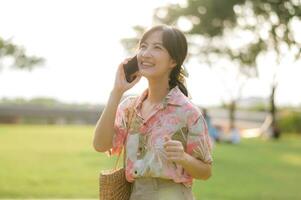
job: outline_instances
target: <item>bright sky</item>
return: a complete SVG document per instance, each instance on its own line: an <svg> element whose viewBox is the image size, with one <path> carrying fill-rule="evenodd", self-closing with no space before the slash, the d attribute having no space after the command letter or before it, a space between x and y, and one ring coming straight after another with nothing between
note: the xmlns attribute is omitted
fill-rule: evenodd
<svg viewBox="0 0 301 200"><path fill-rule="evenodd" d="M154 0L150 1L132 0L112 0L108 1L90 0L46 0L42 1L36 0L0 0L0 36L6 39L12 38L13 42L24 46L29 54L44 57L47 63L43 66L30 72L4 69L0 73L0 98L5 97L13 98L18 97L28 98L41 97L51 97L65 102L84 103L106 103L114 82L115 72L119 63L125 58L126 54L120 43L121 38L132 36L132 26L136 25L151 26L153 9L164 5L168 2L179 2L179 0ZM190 76L187 82L189 91L195 103L202 105L215 105L220 103L221 99L229 98L225 91L224 82L220 80L221 76L215 73L207 67L195 62L186 64ZM301 68L286 62L281 68L279 88L276 98L277 103L282 104L301 105L301 90L292 89L301 84ZM243 97L255 96L266 97L270 94L268 84L269 74L267 70L263 71L262 80L254 80L247 84L243 93ZM126 94L137 94L143 91L147 86L147 81L143 79ZM234 83L228 78L230 86ZM266 63L261 66L271 65Z"/></svg>

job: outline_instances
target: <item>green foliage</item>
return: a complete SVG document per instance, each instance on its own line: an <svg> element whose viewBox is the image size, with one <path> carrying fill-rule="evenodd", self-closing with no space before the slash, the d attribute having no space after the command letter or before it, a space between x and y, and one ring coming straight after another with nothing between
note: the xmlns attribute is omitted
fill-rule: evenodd
<svg viewBox="0 0 301 200"><path fill-rule="evenodd" d="M295 132L301 134L301 112L299 112L287 111L280 115L279 122L278 120L279 126L281 131L286 132Z"/></svg>
<svg viewBox="0 0 301 200"><path fill-rule="evenodd" d="M6 57L10 57L13 58L14 61L11 67L19 69L27 69L31 70L32 68L42 64L46 61L43 58L35 56L28 56L26 53L25 49L21 46L14 44L9 40L5 40L0 37L0 60ZM0 64L0 68L1 70L1 66Z"/></svg>
<svg viewBox="0 0 301 200"><path fill-rule="evenodd" d="M179 25L184 19L191 27L187 32L191 39L191 45L194 49L193 54L199 58L201 62L205 62L211 66L217 66L216 63L223 59L229 60L235 65L239 67L239 76L248 78L258 76L258 71L257 66L259 58L263 58L272 52L275 56L274 63L275 67L281 63L285 57L289 54L295 57L295 61L300 58L301 50L301 43L296 34L296 24L301 22L301 0L229 0L225 1L217 0L187 0L185 5L170 5L163 7L157 9L154 15L154 19L162 23ZM277 70L272 68L270 71L271 77L271 95L270 107L275 109L274 97L278 81ZM275 122L274 113L272 108L271 113ZM237 38L245 38L239 40Z"/></svg>
<svg viewBox="0 0 301 200"><path fill-rule="evenodd" d="M104 154L95 152L92 146L93 126L30 126L26 125L10 126L0 125L0 198L16 198L20 199L35 198L98 198L98 177L100 170L109 168L114 166L115 159L110 159ZM207 181L195 181L193 189L197 199L223 200L244 199L285 199L296 200L301 198L301 191L298 184L301 178L300 170L301 164L301 149L300 136L285 134L280 141L265 141L257 139L243 140L240 145L217 144L214 149L213 176Z"/></svg>
<svg viewBox="0 0 301 200"><path fill-rule="evenodd" d="M232 61L237 62L242 69L242 73L256 67L256 61L259 55L268 51L274 51L279 59L284 55L287 54L287 50L283 51L283 46L287 46L289 50L298 49L297 51L294 51L296 58L300 58L301 44L296 39L292 25L292 21L300 21L301 17L301 2L292 0L256 0L252 1L246 0L229 0L225 1L217 0L204 0L200 1L192 0L187 0L184 6L172 4L157 9L154 15L154 19L160 23L175 24L177 25L180 20L186 19L191 24L191 29L187 31L187 34L204 38L202 44L196 44L195 47L199 49L196 54L197 56L208 57L208 54L217 54L228 57ZM246 33L255 38L237 48L233 48L228 41L234 38L237 38L237 34L242 32ZM209 58L202 61L212 62ZM252 69L249 73L253 74Z"/></svg>
<svg viewBox="0 0 301 200"><path fill-rule="evenodd" d="M225 1L217 0L204 0L200 1L190 0L186 1L187 6L181 6L176 4L168 5L164 7L157 8L154 17L155 20L168 24L176 24L179 19L184 17L191 22L193 26L189 33L190 34L204 35L206 36L213 37L222 34L224 27L233 27L236 22L236 16L233 7L240 4L244 3L244 0L229 0ZM164 15L160 14L164 12L166 13Z"/></svg>
<svg viewBox="0 0 301 200"><path fill-rule="evenodd" d="M130 54L131 57L133 53L134 53L137 48L137 47L139 40L142 36L142 35L146 29L146 27L138 26L134 26L133 29L135 33L135 36L133 37L120 39L122 40L120 41L123 46L128 54Z"/></svg>

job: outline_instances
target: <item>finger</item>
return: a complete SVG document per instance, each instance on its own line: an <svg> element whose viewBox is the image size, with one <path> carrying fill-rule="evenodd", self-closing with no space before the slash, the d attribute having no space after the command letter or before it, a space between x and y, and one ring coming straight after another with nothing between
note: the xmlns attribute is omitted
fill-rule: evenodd
<svg viewBox="0 0 301 200"><path fill-rule="evenodd" d="M175 140L171 140L169 141L164 144L164 147L171 146L180 146L183 144L180 142Z"/></svg>
<svg viewBox="0 0 301 200"><path fill-rule="evenodd" d="M164 140L163 147L165 148L168 144L171 139L170 136L166 135L164 136Z"/></svg>
<svg viewBox="0 0 301 200"><path fill-rule="evenodd" d="M169 156L166 158L170 161L174 161L176 162L182 159L178 156Z"/></svg>
<svg viewBox="0 0 301 200"><path fill-rule="evenodd" d="M124 66L123 68L123 64L122 62L119 66L119 74L120 80L126 80L125 75Z"/></svg>
<svg viewBox="0 0 301 200"><path fill-rule="evenodd" d="M120 64L117 69L116 71L115 80L115 81L119 82L120 79L121 81L122 77L122 73L121 64Z"/></svg>
<svg viewBox="0 0 301 200"><path fill-rule="evenodd" d="M180 157L182 154L178 152L166 152L167 157Z"/></svg>
<svg viewBox="0 0 301 200"><path fill-rule="evenodd" d="M180 160L182 159L173 157L168 160L173 163L175 166L177 162L178 163L182 161Z"/></svg>
<svg viewBox="0 0 301 200"><path fill-rule="evenodd" d="M131 57L127 58L123 61L123 64L127 64L128 62L129 61L133 58Z"/></svg>
<svg viewBox="0 0 301 200"><path fill-rule="evenodd" d="M163 145L165 149L169 146L175 146L171 144L173 143L170 141L168 141L163 144Z"/></svg>
<svg viewBox="0 0 301 200"><path fill-rule="evenodd" d="M183 148L182 148L179 146L167 146L165 149L166 152L183 152Z"/></svg>
<svg viewBox="0 0 301 200"><path fill-rule="evenodd" d="M118 72L123 72L124 68L123 70L123 62L119 64L118 68Z"/></svg>
<svg viewBox="0 0 301 200"><path fill-rule="evenodd" d="M166 159L169 161L176 161L181 160L181 154L170 153L166 153Z"/></svg>
<svg viewBox="0 0 301 200"><path fill-rule="evenodd" d="M164 136L164 141L167 142L171 140L171 138L167 135Z"/></svg>
<svg viewBox="0 0 301 200"><path fill-rule="evenodd" d="M141 75L137 75L135 79L130 83L130 87L131 86L135 85L138 81L139 83L139 79L140 80L142 76Z"/></svg>

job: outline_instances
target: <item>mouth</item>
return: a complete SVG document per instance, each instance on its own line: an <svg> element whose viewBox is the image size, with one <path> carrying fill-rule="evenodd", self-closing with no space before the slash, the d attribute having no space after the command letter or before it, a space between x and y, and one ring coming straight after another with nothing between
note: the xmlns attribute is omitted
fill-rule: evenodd
<svg viewBox="0 0 301 200"><path fill-rule="evenodd" d="M140 66L142 69L151 68L155 66L154 64L150 62L142 61L141 63L140 61Z"/></svg>

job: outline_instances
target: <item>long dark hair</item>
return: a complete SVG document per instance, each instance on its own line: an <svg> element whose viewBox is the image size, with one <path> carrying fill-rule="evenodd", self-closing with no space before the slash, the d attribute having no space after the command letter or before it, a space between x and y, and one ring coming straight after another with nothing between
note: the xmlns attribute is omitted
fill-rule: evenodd
<svg viewBox="0 0 301 200"><path fill-rule="evenodd" d="M182 67L184 61L187 55L187 41L185 36L179 29L165 25L159 25L151 28L144 33L139 43L140 47L141 43L145 41L149 35L157 31L162 31L163 35L163 45L166 49L171 57L175 61L177 65L174 67L169 76L169 88L171 89L175 87L176 86L180 87L179 88L185 96L188 96L188 91L185 85L185 75L184 71Z"/></svg>

